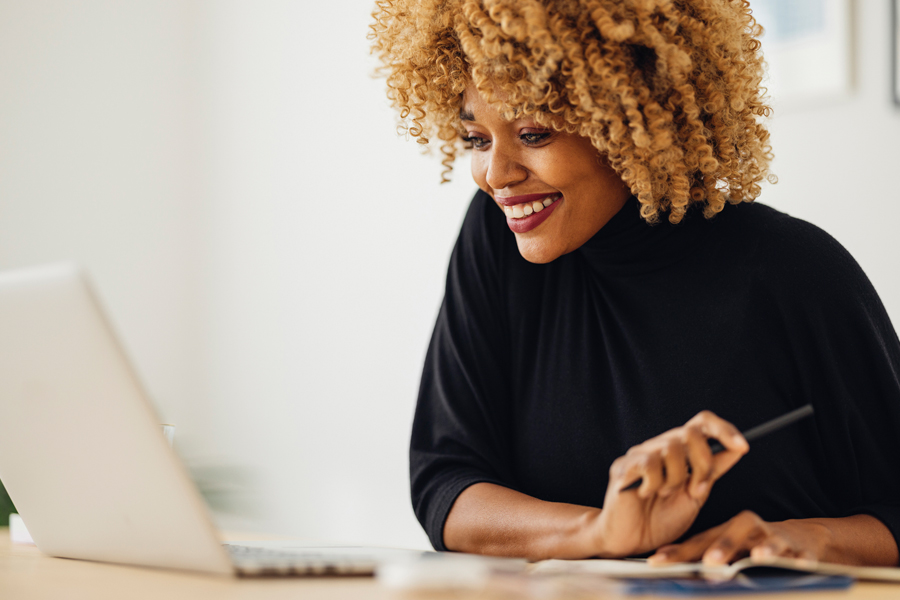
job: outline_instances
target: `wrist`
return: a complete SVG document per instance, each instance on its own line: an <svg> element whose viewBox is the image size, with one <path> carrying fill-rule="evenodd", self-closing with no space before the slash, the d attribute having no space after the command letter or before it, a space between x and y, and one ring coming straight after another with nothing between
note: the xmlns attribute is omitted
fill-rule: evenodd
<svg viewBox="0 0 900 600"><path fill-rule="evenodd" d="M601 513L601 509L590 507L578 507L582 509L576 513L571 514L564 527L558 530L555 536L544 538L543 542L540 547L533 549L531 560L540 560L549 558L568 559L582 559L600 556L602 551L594 534Z"/></svg>
<svg viewBox="0 0 900 600"><path fill-rule="evenodd" d="M852 516L837 518L818 518L787 521L792 527L801 528L808 537L804 540L815 549L816 558L823 562L870 566L897 566L900 559L896 542L888 527L877 518L866 514L857 514Z"/></svg>
<svg viewBox="0 0 900 600"><path fill-rule="evenodd" d="M607 557L603 536L597 534L600 529L603 511L598 508L589 508L581 517L578 527L573 548L582 558L601 557Z"/></svg>

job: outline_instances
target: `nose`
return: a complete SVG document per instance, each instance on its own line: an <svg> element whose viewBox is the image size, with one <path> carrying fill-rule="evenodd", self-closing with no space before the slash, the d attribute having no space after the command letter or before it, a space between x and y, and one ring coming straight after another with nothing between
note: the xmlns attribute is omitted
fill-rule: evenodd
<svg viewBox="0 0 900 600"><path fill-rule="evenodd" d="M496 146L491 149L487 162L486 182L493 190L500 190L523 181L528 177L528 170L521 162L515 152L511 152L503 147Z"/></svg>

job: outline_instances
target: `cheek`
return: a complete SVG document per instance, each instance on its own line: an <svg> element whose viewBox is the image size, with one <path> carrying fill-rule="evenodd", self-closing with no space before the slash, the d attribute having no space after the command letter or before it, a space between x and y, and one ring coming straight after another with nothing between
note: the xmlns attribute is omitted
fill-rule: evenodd
<svg viewBox="0 0 900 600"><path fill-rule="evenodd" d="M582 176L586 166L593 163L594 159L593 155L578 151L570 146L561 143L556 146L550 146L546 151L538 153L532 158L531 166L535 174L539 173L544 181L554 181L561 185L576 181Z"/></svg>
<svg viewBox="0 0 900 600"><path fill-rule="evenodd" d="M533 165L533 172L539 179L547 185L564 193L573 191L573 187L578 185L581 179L577 167L564 157L553 156L544 158Z"/></svg>
<svg viewBox="0 0 900 600"><path fill-rule="evenodd" d="M545 158L539 168L539 172L543 175L542 179L548 184L558 189L565 194L579 196L588 191L596 192L596 185L600 169L596 155L585 153L576 153L559 153Z"/></svg>

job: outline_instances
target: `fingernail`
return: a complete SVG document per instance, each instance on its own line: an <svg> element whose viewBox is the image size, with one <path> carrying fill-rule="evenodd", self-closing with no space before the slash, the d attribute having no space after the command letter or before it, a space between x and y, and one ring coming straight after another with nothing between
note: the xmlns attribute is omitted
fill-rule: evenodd
<svg viewBox="0 0 900 600"><path fill-rule="evenodd" d="M717 563L722 561L724 557L724 553L718 549L714 549L706 553L704 557L704 561L715 562Z"/></svg>
<svg viewBox="0 0 900 600"><path fill-rule="evenodd" d="M696 496L704 496L708 493L709 489L709 482L704 481L696 486Z"/></svg>

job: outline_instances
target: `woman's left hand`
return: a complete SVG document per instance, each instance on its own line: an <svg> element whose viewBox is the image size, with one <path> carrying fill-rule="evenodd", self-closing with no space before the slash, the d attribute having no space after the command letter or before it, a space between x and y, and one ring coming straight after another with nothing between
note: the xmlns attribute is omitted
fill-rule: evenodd
<svg viewBox="0 0 900 600"><path fill-rule="evenodd" d="M682 543L664 546L648 559L650 563L690 562L702 560L705 564L712 565L728 564L749 555L756 558L780 556L816 560L821 559L828 545L830 534L828 527L810 520L792 520L780 522L766 522L753 512L744 511L725 523L697 535Z"/></svg>

